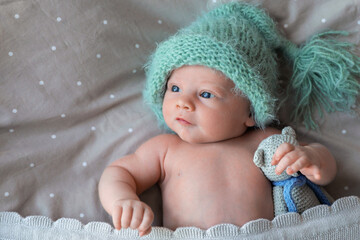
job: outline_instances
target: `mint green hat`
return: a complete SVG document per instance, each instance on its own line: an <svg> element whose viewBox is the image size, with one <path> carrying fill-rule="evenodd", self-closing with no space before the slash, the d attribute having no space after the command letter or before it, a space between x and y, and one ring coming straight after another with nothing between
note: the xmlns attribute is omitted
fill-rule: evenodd
<svg viewBox="0 0 360 240"><path fill-rule="evenodd" d="M280 53L293 64L293 75L288 88L288 93L296 103L293 114L294 118L303 121L307 127L316 128L317 126L312 117L314 111L323 109L327 111L342 110L348 110L355 102L360 89L360 85L356 78L360 76L360 58L348 51L354 46L348 43L338 42L332 38L322 39L325 35L329 37L344 32L329 32L315 36L303 47L299 48L280 34L273 20L262 10L248 3L233 2L223 5L203 15L190 25L158 45L145 68L147 78L144 93L144 99L150 106L161 124L165 124L162 112L162 103L167 81L172 71L185 65L203 65L221 72L235 83L235 87L245 95L251 103L254 118L256 125L262 128L271 122L277 119L276 114L279 105L278 86L278 63L277 54Z"/></svg>

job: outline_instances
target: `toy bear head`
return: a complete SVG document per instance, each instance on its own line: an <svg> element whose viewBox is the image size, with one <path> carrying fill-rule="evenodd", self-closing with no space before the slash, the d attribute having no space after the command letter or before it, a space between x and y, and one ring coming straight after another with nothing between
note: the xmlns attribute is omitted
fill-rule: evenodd
<svg viewBox="0 0 360 240"><path fill-rule="evenodd" d="M275 166L271 165L272 158L277 148L282 144L286 142L294 145L298 145L296 138L296 134L294 130L290 127L286 127L282 130L282 134L276 134L269 137L265 139L260 143L258 148L255 153L253 161L254 161L255 165L259 167L267 178L271 181L280 181L285 180L291 177L298 177L298 172L292 175L288 175L284 170L282 174L278 175L275 172Z"/></svg>

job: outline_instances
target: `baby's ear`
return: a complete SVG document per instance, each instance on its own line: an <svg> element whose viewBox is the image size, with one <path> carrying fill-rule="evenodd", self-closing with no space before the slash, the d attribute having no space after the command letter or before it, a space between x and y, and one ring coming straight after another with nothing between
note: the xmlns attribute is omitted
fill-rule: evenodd
<svg viewBox="0 0 360 240"><path fill-rule="evenodd" d="M264 150L262 149L257 149L254 155L253 161L257 167L261 167L265 165L264 162Z"/></svg>
<svg viewBox="0 0 360 240"><path fill-rule="evenodd" d="M255 126L255 121L251 115L251 113L245 123L246 128L247 127L251 127Z"/></svg>

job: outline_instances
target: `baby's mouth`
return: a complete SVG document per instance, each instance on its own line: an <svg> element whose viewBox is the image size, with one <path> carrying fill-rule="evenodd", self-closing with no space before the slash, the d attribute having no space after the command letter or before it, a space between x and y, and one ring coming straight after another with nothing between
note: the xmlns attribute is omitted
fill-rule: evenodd
<svg viewBox="0 0 360 240"><path fill-rule="evenodd" d="M179 117L178 118L177 116L176 121L183 125L191 125L191 123L184 119Z"/></svg>

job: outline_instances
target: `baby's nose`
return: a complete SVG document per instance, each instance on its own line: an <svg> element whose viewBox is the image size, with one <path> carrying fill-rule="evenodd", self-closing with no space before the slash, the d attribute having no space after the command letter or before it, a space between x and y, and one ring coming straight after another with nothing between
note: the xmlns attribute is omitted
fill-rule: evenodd
<svg viewBox="0 0 360 240"><path fill-rule="evenodd" d="M194 111L195 107L193 103L188 99L181 98L180 100L179 98L176 104L176 108L178 109L182 109L188 111Z"/></svg>

